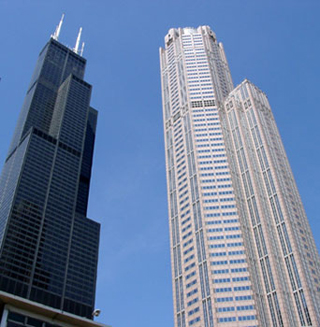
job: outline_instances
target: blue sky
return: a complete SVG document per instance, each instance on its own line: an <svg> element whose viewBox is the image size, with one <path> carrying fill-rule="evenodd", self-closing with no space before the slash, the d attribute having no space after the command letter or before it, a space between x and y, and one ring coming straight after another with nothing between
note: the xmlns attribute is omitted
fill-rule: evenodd
<svg viewBox="0 0 320 327"><path fill-rule="evenodd" d="M173 327L173 319L164 158L160 80L158 51L169 28L208 25L216 32L219 41L223 42L235 85L247 78L267 93L312 227L318 248L320 247L320 223L318 210L320 175L319 163L320 157L319 63L320 5L319 0L273 0L265 1L243 0L135 0L117 1L95 0L0 0L1 51L0 56L0 163L3 164L18 116L38 55L59 22L62 12L66 15L60 38L61 43L74 46L79 27L83 26L83 39L86 43L84 54L88 61L85 80L93 85L92 106L99 110L99 118L88 216L102 223L96 306L103 311L98 320L118 327Z"/></svg>

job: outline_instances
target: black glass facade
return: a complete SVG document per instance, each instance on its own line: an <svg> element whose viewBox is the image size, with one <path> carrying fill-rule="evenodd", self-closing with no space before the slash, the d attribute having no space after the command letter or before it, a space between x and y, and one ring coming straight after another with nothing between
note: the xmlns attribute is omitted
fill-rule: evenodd
<svg viewBox="0 0 320 327"><path fill-rule="evenodd" d="M86 217L97 116L97 111L90 107L91 85L83 81L86 60L54 39L50 39L40 54L21 112L0 180L0 290L84 317L90 318L94 308L95 289L100 225Z"/></svg>

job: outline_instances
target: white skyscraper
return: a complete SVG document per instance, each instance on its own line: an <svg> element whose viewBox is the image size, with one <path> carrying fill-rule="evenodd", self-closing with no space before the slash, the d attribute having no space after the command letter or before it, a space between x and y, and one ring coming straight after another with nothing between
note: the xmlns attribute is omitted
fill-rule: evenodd
<svg viewBox="0 0 320 327"><path fill-rule="evenodd" d="M264 93L247 80L234 89L228 65L222 45L208 26L196 28L171 29L165 38L165 48L160 50L164 126L170 227L175 326L211 327L216 326L276 327L320 326L320 266L319 257L295 182L267 99Z"/></svg>

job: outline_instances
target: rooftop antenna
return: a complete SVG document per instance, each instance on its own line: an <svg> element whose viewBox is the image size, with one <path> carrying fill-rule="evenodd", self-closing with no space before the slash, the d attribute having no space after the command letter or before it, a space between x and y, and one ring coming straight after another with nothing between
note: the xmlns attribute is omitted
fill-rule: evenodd
<svg viewBox="0 0 320 327"><path fill-rule="evenodd" d="M79 45L82 31L82 27L80 27L78 35L76 42L75 48L73 49L75 53L77 53L78 55L79 49Z"/></svg>
<svg viewBox="0 0 320 327"><path fill-rule="evenodd" d="M58 40L60 34L61 28L63 22L64 16L64 15L63 13L60 21L53 35L51 35L52 38L56 40Z"/></svg>
<svg viewBox="0 0 320 327"><path fill-rule="evenodd" d="M82 42L82 48L81 46L80 56L84 55L83 54L85 43L86 42Z"/></svg>

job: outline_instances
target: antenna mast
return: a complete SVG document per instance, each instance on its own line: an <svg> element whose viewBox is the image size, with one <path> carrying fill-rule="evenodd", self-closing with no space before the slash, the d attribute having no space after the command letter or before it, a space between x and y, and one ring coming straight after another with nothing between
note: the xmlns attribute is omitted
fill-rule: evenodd
<svg viewBox="0 0 320 327"><path fill-rule="evenodd" d="M63 22L64 16L64 14L62 14L62 16L58 25L56 28L56 29L53 35L51 35L52 38L56 40L58 40L60 34L61 28Z"/></svg>
<svg viewBox="0 0 320 327"><path fill-rule="evenodd" d="M82 27L80 27L78 35L76 42L75 48L73 49L75 53L79 54L78 53L79 51L79 47L82 30Z"/></svg>
<svg viewBox="0 0 320 327"><path fill-rule="evenodd" d="M80 56L84 55L83 54L85 43L86 42L82 42L82 47L80 52Z"/></svg>
<svg viewBox="0 0 320 327"><path fill-rule="evenodd" d="M84 49L85 43L83 42L82 41L81 50L79 50L80 41L82 32L82 27L80 27L76 41L75 47L72 49L75 53L80 55L81 56L82 56ZM62 14L62 16L59 23L56 28L54 34L51 35L51 38L57 41L58 41L65 14Z"/></svg>

